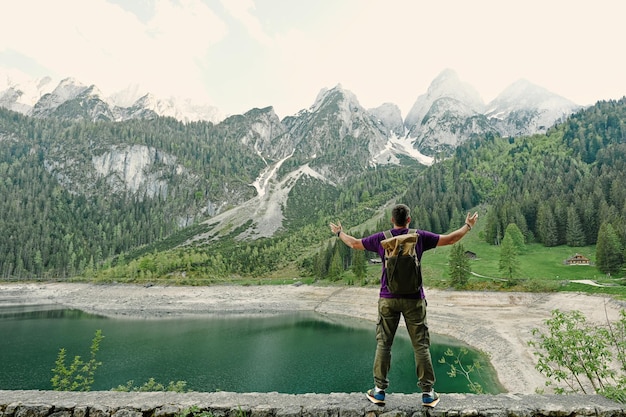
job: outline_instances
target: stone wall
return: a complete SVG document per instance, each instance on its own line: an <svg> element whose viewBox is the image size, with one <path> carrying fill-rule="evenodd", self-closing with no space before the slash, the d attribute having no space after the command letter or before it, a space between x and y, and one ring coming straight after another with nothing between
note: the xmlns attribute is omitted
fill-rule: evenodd
<svg viewBox="0 0 626 417"><path fill-rule="evenodd" d="M208 412L217 417L396 417L441 416L468 417L481 416L525 417L626 416L625 406L598 396L527 395L511 394L485 395L459 394L442 394L440 404L434 410L421 406L420 394L387 394L387 406L381 407L370 403L362 393L306 394L299 395L270 393L233 393L225 392L203 393L174 393L158 392L140 393L104 392L0 391L0 417L172 417L191 414L192 406L196 413L205 412L202 417L209 417Z"/></svg>

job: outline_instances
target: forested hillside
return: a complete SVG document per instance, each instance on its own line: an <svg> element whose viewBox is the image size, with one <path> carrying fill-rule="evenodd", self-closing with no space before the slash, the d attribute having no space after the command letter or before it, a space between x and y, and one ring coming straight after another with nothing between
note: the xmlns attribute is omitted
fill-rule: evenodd
<svg viewBox="0 0 626 417"><path fill-rule="evenodd" d="M0 235L0 277L39 277L62 278L72 276L87 268L96 269L107 263L112 257L165 238L177 230L186 213L192 218L207 207L207 202L229 199L235 203L251 197L255 191L250 184L263 164L260 158L251 157L249 152L244 152L240 141L228 139L232 131L205 123L183 124L173 119L163 118L150 121L137 120L119 123L109 122L63 122L53 119L34 119L0 108ZM92 164L91 155L101 149L102 153L117 146L131 147L137 144L177 158L177 165L169 167L162 163L156 175L168 178L167 195L152 198L113 186L112 176L85 178L91 172L85 167ZM59 166L63 168L63 175L54 172Z"/></svg>
<svg viewBox="0 0 626 417"><path fill-rule="evenodd" d="M493 183L493 188L497 191L489 195L490 185L477 187L480 195L490 196L493 202L493 208L488 218L487 241L497 243L507 223L514 222L521 228L528 240L535 240L546 246L567 245L577 247L596 243L602 223L610 224L617 234L622 244L626 243L626 185L623 179L626 160L626 115L625 100L618 102L605 102L575 115L565 123L550 131L546 137L516 140L501 152L508 157L502 162L483 156L483 163L475 168L476 172L487 172L484 167L490 161L493 179L498 171L503 177ZM475 171L468 166L468 171Z"/></svg>
<svg viewBox="0 0 626 417"><path fill-rule="evenodd" d="M207 200L216 200L223 193L231 193L232 201L243 201L255 194L251 185L265 161L245 149L234 133L241 120L239 116L218 127L208 123L183 124L170 119L116 123L74 123L32 119L0 109L0 234L0 273L3 278L64 278L79 276L110 280L128 280L200 278L210 281L236 276L257 277L285 274L324 277L334 267L347 268L353 263L353 252L335 249L328 233L328 221L341 219L362 234L388 227L388 209L394 201L404 202L412 208L413 226L442 233L462 224L465 212L476 207L486 208L484 240L497 246L510 222L517 224L528 242L538 242L546 246L584 246L607 241L620 252L611 268L621 268L626 240L626 186L623 180L626 164L626 99L599 103L576 114L543 135L505 139L491 135L469 141L457 148L454 157L427 167L418 165L369 168L338 186L309 177L290 192L283 229L273 237L250 241L236 240L237 231L213 241L194 244L191 238L214 227L210 221L180 228L180 212L205 209ZM160 173L175 178L166 198L145 198L129 193L120 198L106 179L95 179L88 189L73 190L74 179L52 175L53 170L46 163L53 154L55 163L75 166L79 176L88 145L105 147L131 143L156 148L176 157L177 169Z"/></svg>
<svg viewBox="0 0 626 417"><path fill-rule="evenodd" d="M460 224L463 209L480 204L489 208L486 219L485 241L498 245L508 224L514 223L521 229L527 242L538 242L546 246L567 245L577 247L596 244L601 239L610 240L620 253L626 245L626 183L624 177L626 170L626 99L618 101L601 102L572 116L565 122L548 131L546 135L515 138L500 138L491 136L466 143L457 149L454 157L425 171L407 193L405 200L414 208L416 224L423 228L442 231ZM617 271L624 258L623 253L615 261L611 271Z"/></svg>

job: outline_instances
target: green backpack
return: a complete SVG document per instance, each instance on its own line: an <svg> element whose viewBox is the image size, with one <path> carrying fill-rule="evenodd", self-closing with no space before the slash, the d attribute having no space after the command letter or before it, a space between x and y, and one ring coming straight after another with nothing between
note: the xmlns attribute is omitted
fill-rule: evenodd
<svg viewBox="0 0 626 417"><path fill-rule="evenodd" d="M402 234L397 236L393 236L390 231L384 231L385 239L380 242L385 252L384 264L387 271L387 288L392 294L403 295L418 293L422 284L420 273L420 263L416 253L416 246L419 236L416 229L410 229L406 234Z"/></svg>

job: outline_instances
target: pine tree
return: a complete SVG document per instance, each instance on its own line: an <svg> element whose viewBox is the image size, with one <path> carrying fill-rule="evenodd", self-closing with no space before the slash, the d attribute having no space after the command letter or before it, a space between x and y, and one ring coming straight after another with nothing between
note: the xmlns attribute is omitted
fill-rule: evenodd
<svg viewBox="0 0 626 417"><path fill-rule="evenodd" d="M601 224L598 234L596 249L596 264L598 269L605 274L612 274L618 272L622 266L623 256L621 244L613 227L610 223L605 222Z"/></svg>
<svg viewBox="0 0 626 417"><path fill-rule="evenodd" d="M518 272L519 266L519 262L517 258L517 250L513 239L511 235L505 234L501 245L500 254L499 271L504 274L507 279L512 280Z"/></svg>
<svg viewBox="0 0 626 417"><path fill-rule="evenodd" d="M551 208L548 204L542 204L539 209L538 214L537 226L540 239L545 246L550 247L558 245L558 240L557 223Z"/></svg>
<svg viewBox="0 0 626 417"><path fill-rule="evenodd" d="M498 246L500 244L501 236L500 223L497 211L495 208L491 208L487 214L485 226L485 239L487 243Z"/></svg>
<svg viewBox="0 0 626 417"><path fill-rule="evenodd" d="M570 206L567 211L566 241L567 245L574 247L578 247L585 246L586 242L585 238L585 234L579 217L574 206Z"/></svg>
<svg viewBox="0 0 626 417"><path fill-rule="evenodd" d="M354 254L353 259L352 270L356 278L363 284L366 274L367 263L364 251L358 249Z"/></svg>
<svg viewBox="0 0 626 417"><path fill-rule="evenodd" d="M343 267L343 263L338 246L339 245L335 245L335 249L332 256L328 272L328 276L330 280L335 281L340 279L344 271Z"/></svg>
<svg viewBox="0 0 626 417"><path fill-rule="evenodd" d="M514 223L510 223L507 227L505 231L505 236L508 235L512 238L517 254L522 253L525 249L524 235L517 225Z"/></svg>
<svg viewBox="0 0 626 417"><path fill-rule="evenodd" d="M459 289L463 288L467 285L471 271L469 259L465 254L464 246L460 243L457 243L452 246L449 257L449 268L450 282L453 287Z"/></svg>
<svg viewBox="0 0 626 417"><path fill-rule="evenodd" d="M326 258L328 250L324 248L322 243L322 246L317 253L314 259L313 268L313 272L316 277L322 278L326 276L327 268L327 263Z"/></svg>
<svg viewBox="0 0 626 417"><path fill-rule="evenodd" d="M597 238L598 230L599 229L598 222L598 218L593 195L587 195L583 202L582 209L582 226L585 236L585 244L594 243Z"/></svg>

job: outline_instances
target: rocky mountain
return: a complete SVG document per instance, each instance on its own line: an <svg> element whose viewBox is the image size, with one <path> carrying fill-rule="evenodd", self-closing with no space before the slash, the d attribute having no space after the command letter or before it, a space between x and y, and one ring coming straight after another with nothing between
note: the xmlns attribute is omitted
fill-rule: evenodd
<svg viewBox="0 0 626 417"><path fill-rule="evenodd" d="M302 187L328 187L333 190L377 166L405 164L420 156L408 142L396 137L401 121L397 106L385 106L376 116L361 106L354 94L339 86L322 90L310 108L280 121L272 107L251 110L242 115L231 116L219 123L182 124L172 119L150 119L148 97L133 112L145 112L142 117L118 122L120 109L108 107L95 86L87 87L68 80L40 98L27 118L0 122L0 142L31 147L43 169L67 192L80 199L97 200L105 196L110 205L129 198L141 204L159 205L166 214L163 220L171 222L170 233L204 219L212 225L211 231L195 237L195 241L211 240L226 235L250 239L272 236L285 228L286 211L292 206L291 195L302 193ZM32 140L23 136L23 124L46 126L46 119L50 119L50 132L41 144L33 145ZM100 121L96 124L57 124L56 119Z"/></svg>
<svg viewBox="0 0 626 417"><path fill-rule="evenodd" d="M543 133L556 122L562 121L581 107L569 100L554 94L543 88L522 79L512 84L488 104L485 114L500 135L505 136L522 136Z"/></svg>
<svg viewBox="0 0 626 417"><path fill-rule="evenodd" d="M424 154L432 156L442 152L447 155L459 144L469 139L473 136L486 133L493 130L483 114L485 106L482 99L476 90L468 84L460 81L456 73L449 69L444 71L433 81L424 95L420 95L407 115L404 124L410 138L414 139L414 146Z"/></svg>
<svg viewBox="0 0 626 417"><path fill-rule="evenodd" d="M6 88L2 89L3 85L0 83L0 107L4 108L24 114L28 114L38 100L44 95L51 92L55 87L50 77L46 77L34 79L17 79L7 76L6 79Z"/></svg>
<svg viewBox="0 0 626 417"><path fill-rule="evenodd" d="M528 135L545 132L548 128L582 107L525 80L516 81L487 106L473 86L460 80L455 71L447 68L433 80L426 93L419 96L404 120L398 107L392 103L386 103L376 108L363 110L354 94L343 91L349 98L328 111L338 111L341 115L340 120L347 121L346 114L359 113L359 123L376 132L377 137L367 141L369 157L362 155L360 166L397 163L399 153L427 163L436 155L449 155L457 145L477 135L492 133L508 136ZM165 99L143 92L135 85L105 98L95 85L86 86L71 78L64 79L55 88L51 79L47 78L15 81L7 77L7 88L0 92L0 106L27 115L38 117L53 117L66 120L96 120L119 121L134 119L152 119L159 116L171 117L184 122L203 120L218 123L225 119L217 107L195 103L190 100L172 97ZM339 85L332 89L323 89L312 107L285 118L283 124L290 125L297 131L296 138L303 135L303 128L313 122L317 125L323 120L318 116L319 108L331 91L343 90ZM314 155L316 147L326 147L323 142L308 148L295 147L293 152ZM335 126L334 138L343 138L351 128L344 124L342 128ZM279 146L279 152L285 153L287 149Z"/></svg>
<svg viewBox="0 0 626 417"><path fill-rule="evenodd" d="M122 121L137 118L149 119L159 116L172 117L184 122L198 121L202 120L218 123L225 117L216 107L193 102L189 99L183 99L171 97L166 99L159 98L149 93L141 93L137 87L131 87L107 97L94 85L87 86L72 78L63 79L55 87L50 77L32 80L17 80L7 77L5 90L0 90L0 106L32 117L52 117L65 120L91 120Z"/></svg>
<svg viewBox="0 0 626 417"><path fill-rule="evenodd" d="M376 156L385 150L388 140L387 133L370 113L360 105L355 95L338 84L334 89L322 89L311 108L300 112L295 116L285 118L283 121L293 139L293 158L300 164L306 163L323 175L332 178L339 183L353 175L375 165Z"/></svg>
<svg viewBox="0 0 626 417"><path fill-rule="evenodd" d="M570 101L524 80L517 81L486 106L473 86L459 80L457 74L451 70L445 70L432 82L426 94L419 96L406 118L404 125L414 145L421 153L432 156L438 153L449 155L456 146L473 137L487 133L492 133L504 136L517 136L544 133L550 127L582 108Z"/></svg>
<svg viewBox="0 0 626 417"><path fill-rule="evenodd" d="M87 87L77 83L71 79L65 79L50 93L43 95L35 104L28 114L34 117L42 117L57 118L63 120L89 120L93 121L102 120L110 121L114 120L113 113L107 103L103 100L101 92L93 85Z"/></svg>
<svg viewBox="0 0 626 417"><path fill-rule="evenodd" d="M150 119L158 116L171 117L184 122L207 121L214 123L218 123L224 119L224 115L216 107L208 105L196 103L188 99L184 99L172 97L165 99L161 99L150 93L148 93L140 97L129 106L124 106L117 103L114 98L110 98L111 103L116 103L113 110L117 121L140 118L145 119Z"/></svg>
<svg viewBox="0 0 626 417"><path fill-rule="evenodd" d="M297 189L312 183L335 188L355 177L362 176L365 171L380 164L381 155L389 155L383 164L401 164L396 154L405 153L400 146L389 146L388 131L380 121L360 105L354 94L338 85L334 88L321 90L312 107L280 121L272 108L254 109L243 115L229 117L217 127L227 129L233 140L238 141L263 161L263 165L252 184L257 194L251 199L206 221L213 226L210 231L194 237L193 242L210 240L225 234L232 234L243 219L248 219L249 225L243 230L238 230L237 239L253 239L272 236L284 227L285 211L291 206L290 195Z"/></svg>
<svg viewBox="0 0 626 417"><path fill-rule="evenodd" d="M407 115L404 123L408 130L418 129L426 118L432 107L439 99L444 99L453 100L464 104L470 112L481 114L484 112L485 106L483 100L475 89L470 85L461 81L455 71L450 69L446 69L433 80L425 94L419 96L411 109Z"/></svg>
<svg viewBox="0 0 626 417"><path fill-rule="evenodd" d="M385 103L378 107L369 109L368 111L386 131L387 136L395 135L397 137L404 137L404 124L400 110L398 106L392 103Z"/></svg>

